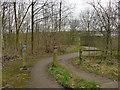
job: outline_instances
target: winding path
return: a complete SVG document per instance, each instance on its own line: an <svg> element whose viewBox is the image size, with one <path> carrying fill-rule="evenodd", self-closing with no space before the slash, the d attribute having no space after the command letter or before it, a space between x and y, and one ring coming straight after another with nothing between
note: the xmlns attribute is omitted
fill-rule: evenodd
<svg viewBox="0 0 120 90"><path fill-rule="evenodd" d="M99 83L102 89L103 88L118 88L118 82L112 80L104 77L102 77L93 73L86 72L81 70L80 69L75 67L71 64L70 65L70 60L73 58L77 57L79 55L78 52L76 53L74 53L62 55L58 56L58 60L59 64L63 66L63 67L67 69L78 76L81 76L79 77L84 78L89 81L94 81ZM52 58L48 58L48 59L43 60L37 63L32 70L32 79L29 85L30 88L63 88L62 86L57 83L56 82L54 78L50 75L48 71L47 72L48 67L47 67L50 62L52 62ZM83 54L88 54L88 52L83 52Z"/></svg>

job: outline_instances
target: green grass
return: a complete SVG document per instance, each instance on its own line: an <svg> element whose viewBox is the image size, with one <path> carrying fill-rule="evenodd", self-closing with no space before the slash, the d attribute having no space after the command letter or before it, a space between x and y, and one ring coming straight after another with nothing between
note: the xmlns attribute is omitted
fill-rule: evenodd
<svg viewBox="0 0 120 90"><path fill-rule="evenodd" d="M22 68L22 60L19 60L18 58L18 60L6 62L4 65L5 65L5 68L3 68L2 73L2 87L4 87L8 86L14 88L26 88L27 86L27 84L31 78L31 74L30 74L32 66L36 63L42 59L46 58L45 55L44 57L40 57L32 59L30 58L29 57L27 67L30 69L27 71L21 71L20 68Z"/></svg>
<svg viewBox="0 0 120 90"><path fill-rule="evenodd" d="M72 61L72 63L76 66L77 66L82 69L86 71L93 72L97 74L99 74L103 76L110 77L108 78L116 79L117 81L118 75L118 64L117 59L113 58L112 61L105 60L101 60L101 58L97 56L98 57L83 57L83 59L81 62L78 57L74 58Z"/></svg>
<svg viewBox="0 0 120 90"><path fill-rule="evenodd" d="M56 67L54 67L52 63L51 63L48 70L50 73L59 83L65 87L67 87L71 88L72 86L72 80L70 78L71 75L69 71L64 69L63 67L59 65Z"/></svg>
<svg viewBox="0 0 120 90"><path fill-rule="evenodd" d="M49 65L49 69L48 70L50 73L56 80L58 82L63 86L69 88L99 88L99 84L95 82L89 82L84 79L81 78L73 75L71 72L65 69L61 66L59 65L56 67L53 66L53 63L50 63Z"/></svg>
<svg viewBox="0 0 120 90"><path fill-rule="evenodd" d="M100 88L98 83L94 82L89 82L84 79L77 77L79 78L76 78L75 82L76 80L75 88Z"/></svg>

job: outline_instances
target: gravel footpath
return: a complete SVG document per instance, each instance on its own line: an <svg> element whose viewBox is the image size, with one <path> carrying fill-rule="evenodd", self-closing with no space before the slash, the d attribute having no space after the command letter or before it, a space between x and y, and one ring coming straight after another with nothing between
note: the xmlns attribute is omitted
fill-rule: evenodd
<svg viewBox="0 0 120 90"><path fill-rule="evenodd" d="M97 75L96 74L83 71L78 68L73 66L70 62L71 59L77 57L79 55L78 52L76 53L74 53L62 55L58 56L58 60L59 64L63 66L63 67L67 69L71 72L82 78L83 78L89 81L94 81L99 83L102 89L103 88L118 88L118 82L112 80L101 76ZM55 79L51 76L47 70L48 70L48 65L51 61L52 63L52 58L47 58L49 59L42 60L37 63L32 70L32 77L31 81L29 85L30 88L63 88L62 86L57 83L56 83ZM88 52L83 52L83 54L88 54Z"/></svg>

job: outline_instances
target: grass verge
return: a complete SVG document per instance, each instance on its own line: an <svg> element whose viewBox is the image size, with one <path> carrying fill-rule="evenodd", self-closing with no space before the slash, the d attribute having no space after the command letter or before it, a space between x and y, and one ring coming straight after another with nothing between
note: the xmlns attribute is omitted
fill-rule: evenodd
<svg viewBox="0 0 120 90"><path fill-rule="evenodd" d="M56 79L56 81L62 85L63 87L68 88L99 88L99 84L95 82L89 82L84 79L80 78L81 77L76 76L69 71L65 69L61 66L59 65L56 67L53 66L53 63L50 63L49 65L49 69L48 70L52 76Z"/></svg>
<svg viewBox="0 0 120 90"><path fill-rule="evenodd" d="M39 61L47 57L43 56L40 56L42 57L33 58L33 59L30 57L27 62L28 62L27 65L27 67L30 69L27 71L21 71L20 68L22 68L22 59L18 59L14 61L14 60L6 62L5 64L4 62L4 67L2 71L2 87L17 88L25 88L29 87L27 86L31 78L31 72L30 74L32 66Z"/></svg>
<svg viewBox="0 0 120 90"><path fill-rule="evenodd" d="M112 79L116 79L117 81L118 77L118 63L116 59L112 59L112 63L106 60L101 60L100 57L84 57L82 61L81 62L77 56L76 59L75 57L72 61L72 64L75 66L77 66L83 70L96 73L96 74L100 74L100 75L108 77Z"/></svg>
<svg viewBox="0 0 120 90"><path fill-rule="evenodd" d="M98 84L95 82L89 82L84 79L83 79L79 77L77 79L76 77L75 83L76 81L74 88L99 88L99 84Z"/></svg>

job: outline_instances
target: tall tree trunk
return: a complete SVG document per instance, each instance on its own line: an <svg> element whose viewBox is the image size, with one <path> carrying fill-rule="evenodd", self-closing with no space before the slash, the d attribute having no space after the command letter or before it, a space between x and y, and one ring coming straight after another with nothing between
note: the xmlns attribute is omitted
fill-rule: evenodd
<svg viewBox="0 0 120 90"><path fill-rule="evenodd" d="M3 8L2 19L2 25L3 37L3 44L4 48L6 48L6 44L5 33L5 18L4 20L5 16L5 6L3 4Z"/></svg>
<svg viewBox="0 0 120 90"><path fill-rule="evenodd" d="M26 38L26 43L27 45L27 41L28 33L29 25L27 20L27 27Z"/></svg>
<svg viewBox="0 0 120 90"><path fill-rule="evenodd" d="M34 42L33 44L34 39L33 36L34 24L34 10L33 12L34 8L34 3L32 1L32 12L31 10L32 18L31 26L32 30L31 41L31 51L33 55L33 50L34 44L33 46Z"/></svg>
<svg viewBox="0 0 120 90"><path fill-rule="evenodd" d="M61 30L61 12L62 4L62 0L60 0L60 5L59 16L59 33Z"/></svg>
<svg viewBox="0 0 120 90"><path fill-rule="evenodd" d="M110 48L111 40L111 32L110 23L110 19L108 17L108 26L106 32L107 32L106 39L106 54L108 57L108 51L112 49Z"/></svg>
<svg viewBox="0 0 120 90"><path fill-rule="evenodd" d="M3 64L1 63L2 61L1 62L2 59L2 48L3 36L2 30L3 26L2 28L2 21L1 23L0 21L0 28L1 26L0 31L0 64ZM2 20L2 16L1 18L0 16L0 20L1 22ZM1 11L0 10L0 14L1 17ZM1 66L2 66L3 65L1 65Z"/></svg>
<svg viewBox="0 0 120 90"><path fill-rule="evenodd" d="M61 33L61 14L62 4L62 0L60 0L60 4L59 13L59 28L58 39L58 43L59 47L58 49L60 52L61 45L60 47L61 37L60 39Z"/></svg>
<svg viewBox="0 0 120 90"><path fill-rule="evenodd" d="M9 34L11 34L11 22L10 24L11 20L10 17L11 19L10 14L10 4L9 7Z"/></svg>
<svg viewBox="0 0 120 90"><path fill-rule="evenodd" d="M109 33L107 31L106 40L106 55L108 55L109 45Z"/></svg>
<svg viewBox="0 0 120 90"><path fill-rule="evenodd" d="M17 20L16 9L16 2L14 2L14 12L15 18L16 30L16 48L17 52L18 50L19 45L18 47L19 44L19 39L18 41L19 37L19 33Z"/></svg>
<svg viewBox="0 0 120 90"><path fill-rule="evenodd" d="M58 25L57 19L57 15L56 14L55 19L54 32L54 41L53 39L54 43L54 46L56 46L57 42L56 34Z"/></svg>
<svg viewBox="0 0 120 90"><path fill-rule="evenodd" d="M12 50L11 45L12 40L11 37L11 23L10 10L10 4L9 7L9 30L8 41L9 45L8 48L9 46L9 51L11 51Z"/></svg>
<svg viewBox="0 0 120 90"><path fill-rule="evenodd" d="M120 58L120 0L118 3L118 60ZM120 60L117 61L119 61L120 64Z"/></svg>
<svg viewBox="0 0 120 90"><path fill-rule="evenodd" d="M45 19L44 23L46 24L44 25L45 31L45 38L44 36L45 40L45 52L48 53L49 52L48 49L48 44L47 33L48 35L47 30L47 24L48 18L47 20L46 15L44 15ZM45 7L45 13L43 14L47 13L47 9Z"/></svg>

